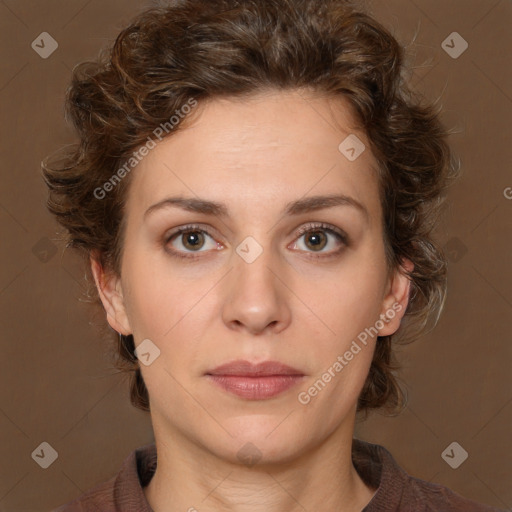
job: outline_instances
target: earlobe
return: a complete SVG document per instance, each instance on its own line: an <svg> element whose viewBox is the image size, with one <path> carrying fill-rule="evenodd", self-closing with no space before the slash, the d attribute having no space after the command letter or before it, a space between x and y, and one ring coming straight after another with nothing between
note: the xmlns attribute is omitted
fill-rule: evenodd
<svg viewBox="0 0 512 512"><path fill-rule="evenodd" d="M91 253L90 258L91 269L99 295L106 313L108 323L113 329L122 334L127 335L132 333L126 313L122 288L120 278L112 273L107 273L101 264L97 255Z"/></svg>
<svg viewBox="0 0 512 512"><path fill-rule="evenodd" d="M394 273L391 280L389 291L384 300L383 307L380 317L384 325L379 331L379 336L383 336L390 335L396 332L406 311L410 299L411 281L407 273L411 273L414 268L414 264L408 259L403 259L400 267Z"/></svg>

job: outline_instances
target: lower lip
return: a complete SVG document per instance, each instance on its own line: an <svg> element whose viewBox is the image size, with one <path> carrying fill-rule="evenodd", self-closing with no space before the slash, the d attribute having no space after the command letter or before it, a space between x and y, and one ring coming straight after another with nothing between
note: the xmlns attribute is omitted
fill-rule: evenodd
<svg viewBox="0 0 512 512"><path fill-rule="evenodd" d="M296 385L303 380L304 376L294 375L279 375L255 377L224 375L208 375L209 379L225 390L240 397L250 400L259 400L268 399L276 396Z"/></svg>

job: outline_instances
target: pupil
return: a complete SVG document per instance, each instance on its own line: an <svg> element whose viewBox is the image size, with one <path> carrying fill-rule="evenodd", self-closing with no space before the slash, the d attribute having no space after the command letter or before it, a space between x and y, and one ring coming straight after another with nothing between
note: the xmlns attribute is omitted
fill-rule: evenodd
<svg viewBox="0 0 512 512"><path fill-rule="evenodd" d="M322 244L323 240L322 241L323 235L319 232L314 232L308 237L309 245L314 246L312 247L317 247ZM310 241L314 240L313 241L313 242Z"/></svg>
<svg viewBox="0 0 512 512"><path fill-rule="evenodd" d="M196 233L198 232L190 232L192 233L188 233L185 239L186 241L186 245L193 247L200 245L200 236Z"/></svg>

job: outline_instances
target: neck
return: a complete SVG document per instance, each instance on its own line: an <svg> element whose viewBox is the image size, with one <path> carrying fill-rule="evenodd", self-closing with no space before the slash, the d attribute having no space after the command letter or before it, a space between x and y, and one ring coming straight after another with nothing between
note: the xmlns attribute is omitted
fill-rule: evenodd
<svg viewBox="0 0 512 512"><path fill-rule="evenodd" d="M263 460L252 466L222 458L178 432L159 434L163 433L154 420L154 425L158 459L157 471L144 491L147 501L154 510L160 512L199 511L206 509L212 512L301 512L305 510L322 510L326 512L360 512L371 499L376 490L364 483L354 467L351 457L353 423L334 432L321 445L305 451L287 460Z"/></svg>

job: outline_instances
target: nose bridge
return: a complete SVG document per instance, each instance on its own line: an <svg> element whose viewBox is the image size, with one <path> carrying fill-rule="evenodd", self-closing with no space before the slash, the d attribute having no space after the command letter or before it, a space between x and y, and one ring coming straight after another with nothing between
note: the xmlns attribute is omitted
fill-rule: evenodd
<svg viewBox="0 0 512 512"><path fill-rule="evenodd" d="M246 236L236 247L233 257L234 265L234 273L233 278L237 287L248 287L249 295L251 290L273 295L277 292L276 288L275 277L270 270L279 265L279 256L272 253L272 244L269 237L261 234L255 236L251 235Z"/></svg>

